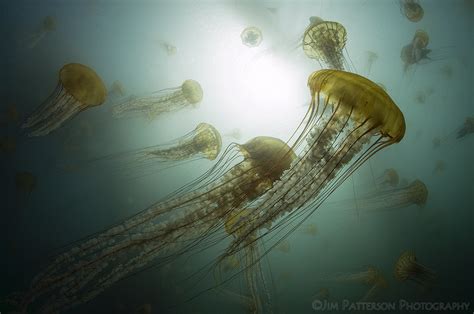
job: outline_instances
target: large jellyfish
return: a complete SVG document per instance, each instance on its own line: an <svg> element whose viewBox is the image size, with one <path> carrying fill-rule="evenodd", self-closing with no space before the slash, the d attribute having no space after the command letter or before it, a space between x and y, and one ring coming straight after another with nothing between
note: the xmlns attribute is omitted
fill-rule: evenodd
<svg viewBox="0 0 474 314"><path fill-rule="evenodd" d="M227 149L213 168L196 180L178 190L166 199L105 230L73 244L50 263L32 282L29 289L17 303L22 310L36 309L40 312L60 311L88 301L118 281L152 265L160 265L183 254L212 246L225 239L230 240L227 247L219 259L251 251L258 241L264 241L265 246L253 255L246 264L248 268L257 263L274 247L285 240L286 236L303 223L339 185L369 158L382 149L400 141L404 137L405 125L404 116L385 91L372 81L353 73L334 70L323 70L312 73L308 79L312 100L306 115L295 132L294 142L290 147L285 143L274 138L258 137L242 145L236 144ZM243 154L244 160L227 170L225 166L235 157L232 147ZM234 218L243 222L225 230L225 223Z"/></svg>
<svg viewBox="0 0 474 314"><path fill-rule="evenodd" d="M423 265L418 262L414 252L410 251L404 251L396 262L394 270L394 274L395 278L401 281L405 281L409 280L414 282L424 288L428 288L432 285L436 278L435 273L430 269Z"/></svg>
<svg viewBox="0 0 474 314"><path fill-rule="evenodd" d="M82 111L92 107L100 105L105 101L107 93L106 89L100 77L90 68L84 65L76 63L70 63L62 67L59 73L59 81L55 90L49 97L25 122L21 127L28 129L29 136L41 136L46 135L58 128L67 121Z"/></svg>
<svg viewBox="0 0 474 314"><path fill-rule="evenodd" d="M172 140L164 144L155 145L123 152L116 153L102 157L92 159L84 163L93 166L97 166L101 168L107 168L107 166L117 167L119 171L124 172L134 177L138 177L146 175L150 175L158 171L203 158L210 160L215 160L221 151L222 143L220 134L215 127L207 123L199 123L194 130L178 138Z"/></svg>
<svg viewBox="0 0 474 314"><path fill-rule="evenodd" d="M400 2L400 9L403 15L407 17L407 19L411 21L412 22L416 22L420 21L423 17L424 13L424 11L418 0L399 0Z"/></svg>
<svg viewBox="0 0 474 314"><path fill-rule="evenodd" d="M417 30L411 42L407 45L402 48L401 52L400 57L404 64L404 71L406 72L410 66L421 63L423 61L427 61L432 60L429 55L433 50L426 48L429 42L429 36L425 31L421 30Z"/></svg>
<svg viewBox="0 0 474 314"><path fill-rule="evenodd" d="M49 33L56 30L56 19L51 16L47 16L42 20L41 24L36 32L32 34L28 40L28 48L32 49L33 48Z"/></svg>
<svg viewBox="0 0 474 314"><path fill-rule="evenodd" d="M243 44L249 47L258 47L261 43L263 39L262 33L260 29L256 27L252 26L244 29L241 34L241 39Z"/></svg>
<svg viewBox="0 0 474 314"><path fill-rule="evenodd" d="M315 59L323 66L332 69L342 70L349 67L344 57L343 51L347 40L347 34L345 28L340 23L329 21L325 21L317 17L312 17L311 24L305 31L303 38L303 49L308 58Z"/></svg>
<svg viewBox="0 0 474 314"><path fill-rule="evenodd" d="M470 134L474 133L474 116L470 117L467 117L463 125L458 131L456 137L457 138L459 139L464 137Z"/></svg>
<svg viewBox="0 0 474 314"><path fill-rule="evenodd" d="M178 87L165 89L148 96L134 98L114 106L112 110L115 117L120 117L142 115L152 119L157 116L163 113L177 111L186 107L192 106L193 107L200 103L203 97L203 92L199 83L194 80L185 80L182 85Z"/></svg>

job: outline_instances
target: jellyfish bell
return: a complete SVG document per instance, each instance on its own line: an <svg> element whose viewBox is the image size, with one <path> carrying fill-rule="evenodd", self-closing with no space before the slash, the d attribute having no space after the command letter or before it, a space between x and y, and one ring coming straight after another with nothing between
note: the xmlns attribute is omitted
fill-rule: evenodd
<svg viewBox="0 0 474 314"><path fill-rule="evenodd" d="M21 127L28 130L28 136L44 136L55 130L79 113L92 107L101 105L106 100L107 91L101 79L94 70L84 65L76 63L69 63L62 67L59 73L59 81L55 90L50 96L26 121Z"/></svg>
<svg viewBox="0 0 474 314"><path fill-rule="evenodd" d="M424 13L424 11L418 0L400 0L400 5L402 12L407 18L409 20L412 22L416 22L420 21L423 17Z"/></svg>
<svg viewBox="0 0 474 314"><path fill-rule="evenodd" d="M427 32L423 30L419 29L415 32L412 42L415 48L421 49L427 47L429 43L429 36Z"/></svg>
<svg viewBox="0 0 474 314"><path fill-rule="evenodd" d="M394 275L396 279L403 282L406 281L411 281L416 283L424 288L428 288L434 283L436 276L434 272L430 269L419 263L414 252L412 251L404 251L400 256L395 265L394 270Z"/></svg>
<svg viewBox="0 0 474 314"><path fill-rule="evenodd" d="M470 117L467 117L464 122L463 126L458 130L456 137L458 139L460 139L470 134L474 133L474 116Z"/></svg>
<svg viewBox="0 0 474 314"><path fill-rule="evenodd" d="M243 44L249 47L258 47L261 43L263 39L263 36L261 30L256 27L252 26L244 29L241 34L241 39Z"/></svg>
<svg viewBox="0 0 474 314"><path fill-rule="evenodd" d="M314 59L321 63L322 65L331 69L343 70L348 67L348 65L343 53L347 39L347 32L343 25L337 22L329 21L316 20L315 23L310 25L305 31L303 37L303 50L308 58Z"/></svg>
<svg viewBox="0 0 474 314"><path fill-rule="evenodd" d="M50 32L55 31L57 26L55 17L50 16L46 16L42 21L40 27L39 25L39 30L38 30L30 36L27 40L27 44L28 48L32 49L33 48L44 38L46 34Z"/></svg>
<svg viewBox="0 0 474 314"><path fill-rule="evenodd" d="M121 81L115 80L111 85L109 92L109 96L121 97L125 96L126 92L125 88Z"/></svg>
<svg viewBox="0 0 474 314"><path fill-rule="evenodd" d="M399 183L399 179L400 179L397 171L393 168L389 168L384 171L383 175L379 177L376 181L378 186L382 187L396 187Z"/></svg>
<svg viewBox="0 0 474 314"><path fill-rule="evenodd" d="M191 107L195 108L202 100L203 96L203 91L200 84L194 80L188 79L183 82L181 86L167 89L161 90L150 95L142 97L133 97L117 105L113 106L112 111L113 116L117 118L139 115L144 115L151 119L164 113L177 111L186 107Z"/></svg>

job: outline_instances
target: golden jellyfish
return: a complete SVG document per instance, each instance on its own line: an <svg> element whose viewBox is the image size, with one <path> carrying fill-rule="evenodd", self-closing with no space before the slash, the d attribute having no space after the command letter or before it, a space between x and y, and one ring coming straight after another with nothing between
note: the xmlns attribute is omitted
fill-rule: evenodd
<svg viewBox="0 0 474 314"><path fill-rule="evenodd" d="M368 51L366 52L367 62L367 76L369 76L371 71L372 66L378 58L378 54L372 51Z"/></svg>
<svg viewBox="0 0 474 314"><path fill-rule="evenodd" d="M254 47L258 47L261 43L263 39L263 36L261 30L256 27L252 26L246 28L242 31L240 36L243 44L247 46L252 48Z"/></svg>
<svg viewBox="0 0 474 314"><path fill-rule="evenodd" d="M463 125L458 131L456 137L458 139L462 138L470 134L474 133L474 116L470 117L467 117Z"/></svg>
<svg viewBox="0 0 474 314"><path fill-rule="evenodd" d="M348 67L344 57L343 51L345 47L347 39L347 34L345 29L339 22L325 21L316 17L313 18L309 27L305 31L303 38L303 49L307 57L317 60L322 66L332 69L344 70L345 66Z"/></svg>
<svg viewBox="0 0 474 314"><path fill-rule="evenodd" d="M394 275L396 279L403 282L409 280L416 283L424 288L428 288L432 285L436 278L435 274L432 270L421 264L417 260L415 253L412 251L404 251L400 256L395 265L394 270Z"/></svg>
<svg viewBox="0 0 474 314"><path fill-rule="evenodd" d="M22 171L16 173L15 180L16 188L18 192L24 193L29 195L36 188L37 182L36 176L29 172Z"/></svg>
<svg viewBox="0 0 474 314"><path fill-rule="evenodd" d="M291 249L291 247L289 242L286 238L285 240L281 241L276 247L280 252L285 253L289 253Z"/></svg>
<svg viewBox="0 0 474 314"><path fill-rule="evenodd" d="M407 19L411 21L412 22L416 22L420 21L423 17L424 15L424 11L418 0L400 0L400 9L403 15L407 17Z"/></svg>
<svg viewBox="0 0 474 314"><path fill-rule="evenodd" d="M393 168L388 168L390 169L386 169L382 175L376 179L376 183L378 187L384 188L389 187L396 187L399 183L399 176L397 171Z"/></svg>
<svg viewBox="0 0 474 314"><path fill-rule="evenodd" d="M369 266L364 270L359 272L339 275L332 279L337 282L344 282L346 283L351 282L363 284L369 286L370 288L362 299L363 300L368 300L375 295L375 294L379 289L388 287L388 283L383 275L380 270L373 266Z"/></svg>
<svg viewBox="0 0 474 314"><path fill-rule="evenodd" d="M121 171L127 171L132 176L150 175L157 171L163 170L171 167L201 159L215 160L221 151L222 145L221 135L215 127L207 123L199 123L195 129L180 137L165 143L113 154L89 160L86 164L103 168L109 166L117 167ZM108 162L107 166L102 162Z"/></svg>
<svg viewBox="0 0 474 314"><path fill-rule="evenodd" d="M406 72L410 66L421 63L424 61L428 61L433 59L429 55L433 50L426 48L429 42L429 36L425 31L421 30L417 30L412 40L409 44L404 46L401 51L400 57L404 64L404 71Z"/></svg>
<svg viewBox="0 0 474 314"><path fill-rule="evenodd" d="M318 232L318 230L315 223L311 223L303 226L302 226L301 230L305 235L316 236Z"/></svg>
<svg viewBox="0 0 474 314"><path fill-rule="evenodd" d="M147 208L118 224L74 243L59 254L34 278L25 294L15 299L20 310L37 309L41 312L62 311L92 299L118 281L153 265L161 265L182 255L204 250L202 246L213 247L225 239L230 241L218 260L236 254L250 256L245 268L255 265L309 217L334 190L369 158L381 150L403 139L405 131L405 121L402 113L387 93L375 83L357 74L334 70L320 70L311 74L308 80L312 100L291 145L275 138L257 137L244 144L231 144L211 169L200 177L181 188L167 198ZM265 245L257 250L253 250L262 240ZM234 220L241 223L227 223L228 230L224 229L227 221ZM239 154L244 158L232 166Z"/></svg>
<svg viewBox="0 0 474 314"><path fill-rule="evenodd" d="M100 105L105 101L107 93L106 89L101 79L94 70L84 65L76 63L69 63L62 67L59 73L59 81L55 90L49 97L32 115L28 117L22 128L27 129L29 136L44 136L57 129L67 121L82 111Z"/></svg>
<svg viewBox="0 0 474 314"><path fill-rule="evenodd" d="M167 89L161 90L148 96L140 97L136 97L114 106L112 109L113 116L119 118L129 116L144 115L151 119L164 113L177 111L186 107L196 107L201 101L203 97L203 91L200 84L194 80L185 80L181 86Z"/></svg>
<svg viewBox="0 0 474 314"><path fill-rule="evenodd" d="M54 17L50 16L46 16L42 21L40 26L38 30L33 34L32 34L28 40L28 48L32 49L33 48L49 33L56 30L57 25L56 20Z"/></svg>

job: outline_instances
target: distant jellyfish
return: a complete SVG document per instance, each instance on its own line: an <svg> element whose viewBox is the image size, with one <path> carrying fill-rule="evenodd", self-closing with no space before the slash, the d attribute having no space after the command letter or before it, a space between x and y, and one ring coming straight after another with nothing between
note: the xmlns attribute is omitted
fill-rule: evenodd
<svg viewBox="0 0 474 314"><path fill-rule="evenodd" d="M372 51L368 51L366 52L367 60L367 76L369 76L371 71L372 66L378 58L378 54Z"/></svg>
<svg viewBox="0 0 474 314"><path fill-rule="evenodd" d="M234 128L224 135L232 138L236 140L240 140L242 137L242 135L240 129L236 128Z"/></svg>
<svg viewBox="0 0 474 314"><path fill-rule="evenodd" d="M436 60L431 57L432 50L427 48L429 41L429 37L426 31L422 30L417 30L412 40L409 44L404 46L401 51L400 57L404 65L404 72L406 72L410 66L417 64L423 64L421 63Z"/></svg>
<svg viewBox="0 0 474 314"><path fill-rule="evenodd" d="M418 262L414 252L410 251L404 251L401 255L397 261L395 265L394 274L395 278L403 282L408 280L414 282L424 288L428 288L435 282L436 276L434 272L430 269L426 267Z"/></svg>
<svg viewBox="0 0 474 314"><path fill-rule="evenodd" d="M420 21L423 17L424 13L424 11L418 0L400 0L400 9L403 15L407 17L407 19L411 21L412 22L416 22Z"/></svg>
<svg viewBox="0 0 474 314"><path fill-rule="evenodd" d="M442 160L437 160L434 167L433 172L435 174L440 174L444 172L446 168L446 163Z"/></svg>
<svg viewBox="0 0 474 314"><path fill-rule="evenodd" d="M203 97L203 91L199 83L194 80L185 80L181 86L172 88L164 89L147 96L134 98L114 106L112 109L113 116L117 118L130 116L143 115L151 119L164 113L177 111L186 107L196 107L201 101Z"/></svg>
<svg viewBox="0 0 474 314"><path fill-rule="evenodd" d="M462 127L458 130L456 138L459 139L464 137L470 134L474 133L474 116L470 117L467 117Z"/></svg>
<svg viewBox="0 0 474 314"><path fill-rule="evenodd" d="M263 36L261 30L256 27L252 26L244 29L241 34L241 39L243 44L249 47L256 47L260 45L263 39Z"/></svg>
<svg viewBox="0 0 474 314"><path fill-rule="evenodd" d="M85 163L97 166L104 169L102 162L107 161L107 165L118 166L119 170L123 171L134 177L145 175L150 175L162 170L200 159L205 159L212 160L216 159L220 152L222 147L222 142L220 134L216 128L209 124L205 123L199 123L194 130L178 138L172 140L164 144L155 145L124 152L116 153L103 157L96 158Z"/></svg>
<svg viewBox="0 0 474 314"><path fill-rule="evenodd" d="M19 113L16 105L12 104L13 105L9 105L3 113L2 111L1 118L2 122L15 124L16 123L20 120L20 113Z"/></svg>
<svg viewBox="0 0 474 314"><path fill-rule="evenodd" d="M452 65L448 64L446 64L440 68L440 72L442 76L446 79L451 79L453 75L454 71Z"/></svg>
<svg viewBox="0 0 474 314"><path fill-rule="evenodd" d="M316 224L312 223L306 225L303 225L301 228L302 233L306 235L315 236L317 235L318 231Z"/></svg>
<svg viewBox="0 0 474 314"><path fill-rule="evenodd" d="M36 176L29 172L21 171L22 172L17 172L15 177L15 181L17 192L22 193L24 193L28 195L36 188L37 182Z"/></svg>
<svg viewBox="0 0 474 314"><path fill-rule="evenodd" d="M29 136L44 136L57 129L64 123L79 113L91 107L100 105L105 101L107 93L106 89L101 79L94 70L84 65L76 63L70 63L62 67L59 73L59 81L55 90L50 96L26 121L22 126L22 128L28 129Z"/></svg>
<svg viewBox="0 0 474 314"><path fill-rule="evenodd" d="M290 245L289 241L287 239L283 239L277 246L276 244L276 247L280 252L287 253L289 252L291 248Z"/></svg>
<svg viewBox="0 0 474 314"><path fill-rule="evenodd" d="M388 283L383 275L380 270L372 266L368 266L367 269L358 272L339 275L333 278L332 281L338 282L351 283L349 282L357 283L369 286L370 288L362 299L367 300L375 294L379 289L388 287Z"/></svg>
<svg viewBox="0 0 474 314"><path fill-rule="evenodd" d="M168 42L161 40L159 40L157 41L161 48L166 52L168 56L171 56L176 55L177 51L177 50L176 46L173 45Z"/></svg>
<svg viewBox="0 0 474 314"><path fill-rule="evenodd" d="M347 39L347 34L345 28L339 22L325 21L317 17L312 17L313 19L309 27L305 31L303 38L303 49L307 57L317 60L323 67L334 69L343 70L348 67L343 52Z"/></svg>
<svg viewBox="0 0 474 314"><path fill-rule="evenodd" d="M114 98L120 98L125 96L126 92L124 85L120 81L116 80L111 84L109 91L108 96Z"/></svg>
<svg viewBox="0 0 474 314"><path fill-rule="evenodd" d="M432 141L433 147L434 148L438 148L441 144L441 139L439 137L435 137L435 139L434 137Z"/></svg>
<svg viewBox="0 0 474 314"><path fill-rule="evenodd" d="M28 48L32 49L33 48L49 33L56 30L56 21L54 17L50 16L46 16L42 21L41 25L40 25L38 30L33 34L32 34L28 40Z"/></svg>
<svg viewBox="0 0 474 314"><path fill-rule="evenodd" d="M16 139L13 137L8 136L4 137L0 137L0 152L9 154L14 152L16 148Z"/></svg>
<svg viewBox="0 0 474 314"><path fill-rule="evenodd" d="M388 168L390 169L386 169L382 175L376 179L376 183L378 187L384 188L391 187L396 187L399 183L399 176L397 171L393 168Z"/></svg>
<svg viewBox="0 0 474 314"><path fill-rule="evenodd" d="M321 301L328 300L330 296L330 293L328 288L321 288L316 294L312 296L313 300L316 301Z"/></svg>

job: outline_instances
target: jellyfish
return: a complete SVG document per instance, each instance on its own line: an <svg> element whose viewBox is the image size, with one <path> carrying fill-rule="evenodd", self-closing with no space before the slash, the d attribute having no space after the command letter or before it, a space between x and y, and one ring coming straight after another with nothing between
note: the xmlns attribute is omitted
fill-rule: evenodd
<svg viewBox="0 0 474 314"><path fill-rule="evenodd" d="M176 55L177 51L177 47L167 42L162 40L159 40L157 41L161 48L166 52L168 56L171 56Z"/></svg>
<svg viewBox="0 0 474 314"><path fill-rule="evenodd" d="M29 172L23 171L16 173L15 180L16 188L18 192L27 194L28 195L36 188L37 182L36 176Z"/></svg>
<svg viewBox="0 0 474 314"><path fill-rule="evenodd" d="M426 103L428 97L432 95L433 91L432 89L427 89L425 90L421 90L417 91L414 98L417 103L422 104Z"/></svg>
<svg viewBox="0 0 474 314"><path fill-rule="evenodd" d="M367 292L362 299L366 301L372 297L380 288L387 288L388 284L385 278L379 269L372 266L368 266L366 270L354 273L345 274L336 276L336 277L332 279L336 282L345 282L343 283L351 282L363 284L369 286L370 288Z"/></svg>
<svg viewBox="0 0 474 314"><path fill-rule="evenodd" d="M21 310L37 309L41 312L61 311L91 300L119 280L150 267L162 265L182 255L212 247L227 238L227 245L217 259L241 253L248 258L244 270L253 268L267 254L305 221L338 186L369 158L381 150L402 140L405 130L405 121L402 113L387 93L372 81L353 73L335 70L320 70L311 74L308 83L312 100L306 115L297 129L291 145L275 138L257 137L244 144L231 144L210 170L162 200L118 224L75 243L64 249L32 281L26 293L15 299ZM229 163L241 153L243 159L233 166ZM253 250L261 240L265 245L257 250ZM204 267L206 273L210 268Z"/></svg>
<svg viewBox="0 0 474 314"><path fill-rule="evenodd" d="M400 0L400 9L402 14L407 17L407 19L411 21L412 22L416 22L420 21L423 17L424 13L424 11L418 0Z"/></svg>
<svg viewBox="0 0 474 314"><path fill-rule="evenodd" d="M394 275L396 279L403 282L409 280L414 282L424 288L428 288L432 285L436 278L435 273L430 269L419 263L413 251L404 251L400 256L395 265L394 271Z"/></svg>
<svg viewBox="0 0 474 314"><path fill-rule="evenodd" d="M100 77L90 68L84 65L76 63L69 63L62 67L59 73L59 81L55 90L50 96L26 121L21 127L28 130L30 136L43 136L48 134L58 128L67 121L79 113L91 107L101 105L105 100L107 93L106 89Z"/></svg>
<svg viewBox="0 0 474 314"><path fill-rule="evenodd" d="M316 294L311 297L315 300L313 302L317 300L328 300L330 296L330 293L328 288L321 288Z"/></svg>
<svg viewBox="0 0 474 314"><path fill-rule="evenodd" d="M451 79L453 75L454 71L452 65L448 64L446 64L440 68L440 72L442 76L446 79Z"/></svg>
<svg viewBox="0 0 474 314"><path fill-rule="evenodd" d="M236 140L240 140L242 136L240 129L236 128L234 128L224 135L232 138Z"/></svg>
<svg viewBox="0 0 474 314"><path fill-rule="evenodd" d="M396 187L399 183L399 176L397 171L393 168L388 168L390 169L386 169L382 175L376 179L376 183L378 187L384 188L391 187Z"/></svg>
<svg viewBox="0 0 474 314"><path fill-rule="evenodd" d="M340 23L329 21L325 21L315 16L313 20L310 19L311 23L304 33L303 38L303 50L308 58L315 59L323 66L333 69L343 70L347 65L343 52L347 39L346 29Z"/></svg>
<svg viewBox="0 0 474 314"><path fill-rule="evenodd" d="M194 80L187 80L179 87L165 89L144 97L136 97L114 106L112 109L113 116L118 118L128 116L144 115L151 119L164 113L177 111L186 107L196 107L201 101L203 97L203 92L199 83Z"/></svg>
<svg viewBox="0 0 474 314"><path fill-rule="evenodd" d="M463 125L458 131L456 137L458 139L460 139L472 133L474 133L474 116L470 117L467 117Z"/></svg>
<svg viewBox="0 0 474 314"><path fill-rule="evenodd" d="M222 143L220 134L215 127L207 123L199 123L195 129L180 137L172 140L164 144L155 145L123 152L115 153L105 156L92 159L80 164L84 166L88 165L94 168L98 167L102 169L111 166L125 172L132 177L139 177L143 175L150 175L156 172L200 159L215 160L221 151Z"/></svg>
<svg viewBox="0 0 474 314"><path fill-rule="evenodd" d="M289 253L291 248L289 241L285 239L286 240L281 241L276 247L280 252L285 253Z"/></svg>
<svg viewBox="0 0 474 314"><path fill-rule="evenodd" d="M243 44L251 48L256 47L258 47L261 43L263 39L263 36L261 31L258 27L250 26L252 27L248 27L243 30L240 36Z"/></svg>
<svg viewBox="0 0 474 314"><path fill-rule="evenodd" d="M355 200L351 199L329 202L325 204L325 209L346 210L353 210L355 208L359 211L367 213L373 213L386 211L390 211L395 209L404 208L413 205L423 208L427 202L428 196L428 190L425 184L420 180L416 179L409 184L401 184L395 187L391 187L387 186L383 189L372 190L362 195L358 195Z"/></svg>
<svg viewBox="0 0 474 314"><path fill-rule="evenodd" d="M110 99L115 97L120 98L125 96L126 92L125 88L121 82L117 80L115 80L111 85L108 95Z"/></svg>
<svg viewBox="0 0 474 314"><path fill-rule="evenodd" d="M302 226L301 230L305 235L316 236L318 232L318 230L315 223L311 223L303 226Z"/></svg>
<svg viewBox="0 0 474 314"><path fill-rule="evenodd" d="M404 71L406 72L410 66L416 64L420 64L424 61L434 60L429 56L432 51L431 49L426 48L429 42L429 36L425 31L421 30L417 30L411 42L407 45L402 48L400 57L404 64Z"/></svg>
<svg viewBox="0 0 474 314"><path fill-rule="evenodd" d="M378 54L372 51L368 51L366 52L367 58L367 76L369 76L371 71L372 66L378 58Z"/></svg>
<svg viewBox="0 0 474 314"><path fill-rule="evenodd" d="M434 137L432 141L433 147L434 148L436 149L437 148L441 145L441 139L438 137Z"/></svg>
<svg viewBox="0 0 474 314"><path fill-rule="evenodd" d="M433 172L435 174L440 174L444 172L446 168L446 163L442 160L437 160L434 167Z"/></svg>
<svg viewBox="0 0 474 314"><path fill-rule="evenodd" d="M32 49L33 48L49 33L56 30L56 20L54 17L50 16L46 16L42 21L41 26L40 24L39 30L32 34L28 40L28 48Z"/></svg>

